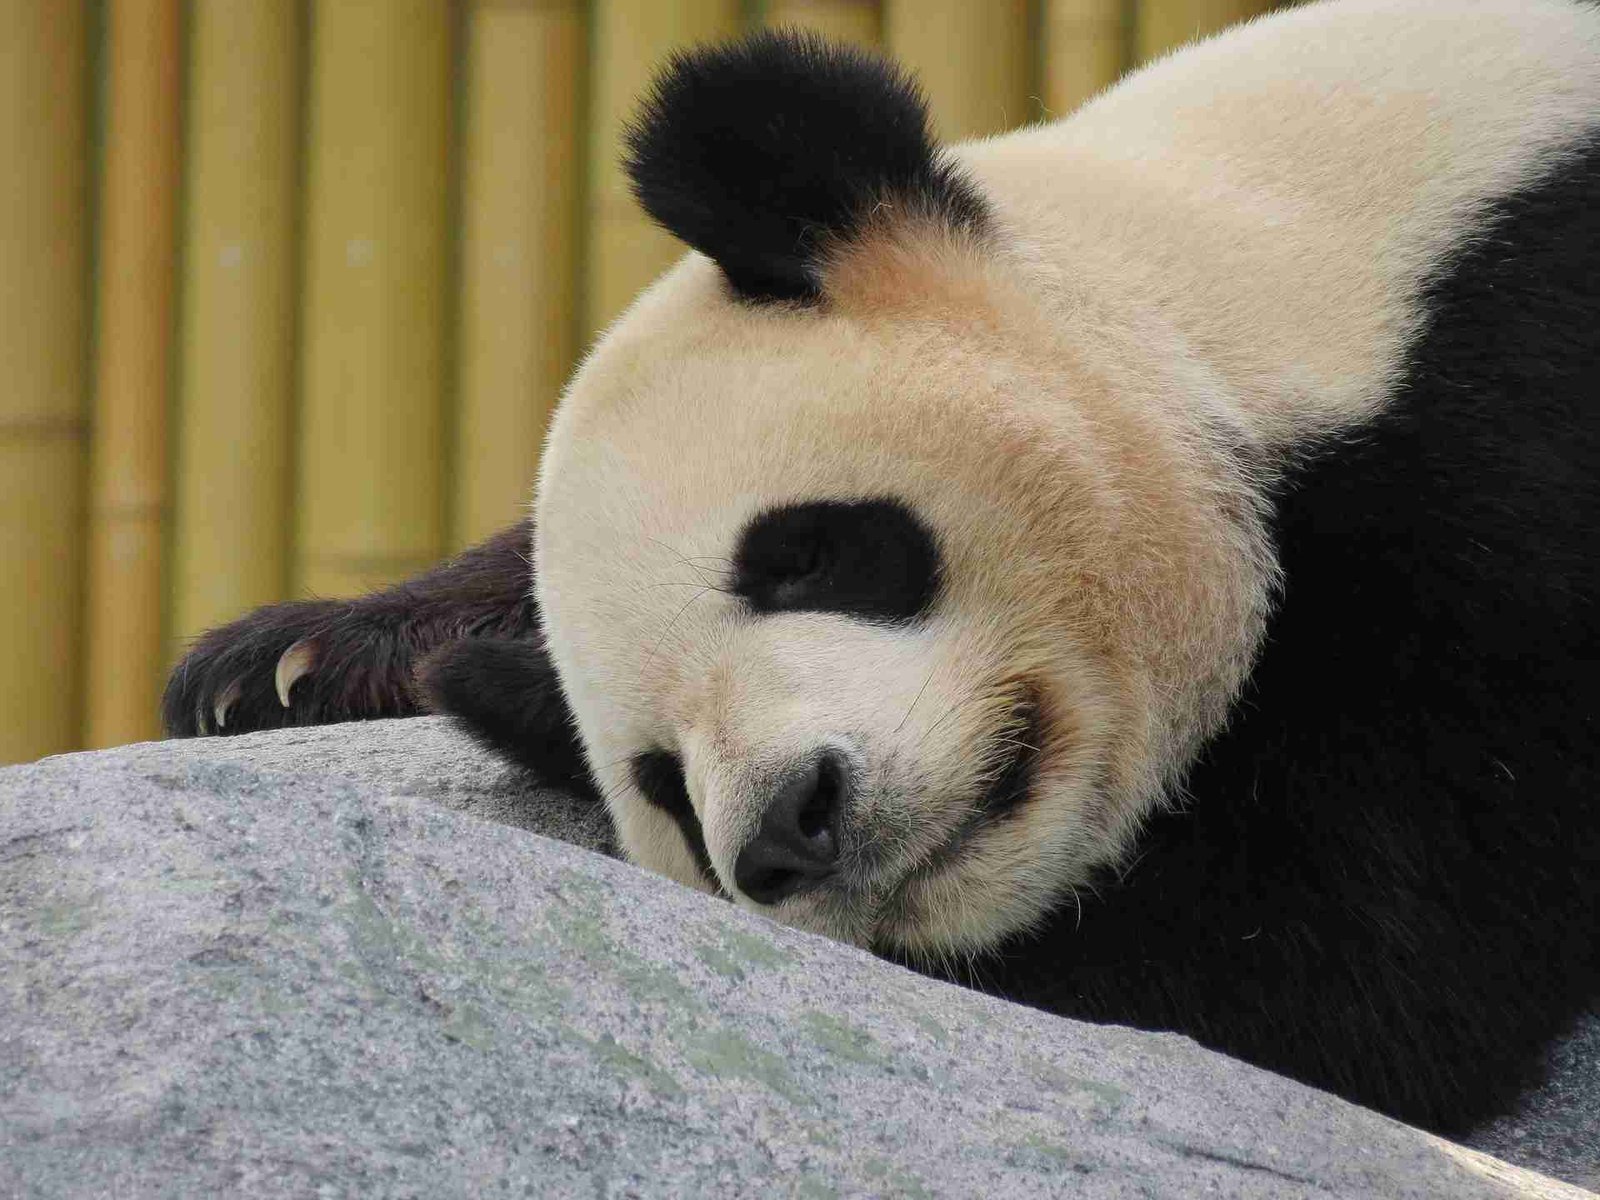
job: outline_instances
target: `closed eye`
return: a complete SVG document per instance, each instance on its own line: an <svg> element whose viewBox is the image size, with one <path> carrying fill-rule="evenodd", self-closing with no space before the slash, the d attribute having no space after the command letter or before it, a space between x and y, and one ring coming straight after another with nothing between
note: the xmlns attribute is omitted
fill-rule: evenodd
<svg viewBox="0 0 1600 1200"><path fill-rule="evenodd" d="M690 799L682 762L678 755L662 750L654 750L635 755L630 762L630 773L636 787L649 803L674 819L700 870L708 881L716 883L701 824Z"/></svg>
<svg viewBox="0 0 1600 1200"><path fill-rule="evenodd" d="M758 613L797 611L829 612L871 620L911 621L927 613L936 598L943 564L933 533L904 503L885 498L854 501L818 501L777 507L758 514L741 533L734 555L733 591Z"/></svg>

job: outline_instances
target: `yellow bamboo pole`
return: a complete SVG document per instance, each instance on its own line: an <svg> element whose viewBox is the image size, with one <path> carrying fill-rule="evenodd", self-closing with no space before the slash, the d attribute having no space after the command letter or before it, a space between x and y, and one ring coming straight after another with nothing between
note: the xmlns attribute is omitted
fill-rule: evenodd
<svg viewBox="0 0 1600 1200"><path fill-rule="evenodd" d="M812 30L832 40L873 47L881 45L882 5L875 0L767 0L763 14L764 23L770 26L783 26Z"/></svg>
<svg viewBox="0 0 1600 1200"><path fill-rule="evenodd" d="M155 736L163 660L164 536L179 150L179 0L110 0L104 61L107 78L97 308L97 347L93 416L87 624L86 742L92 747Z"/></svg>
<svg viewBox="0 0 1600 1200"><path fill-rule="evenodd" d="M1043 99L1050 118L1064 116L1117 79L1127 65L1128 53L1123 0L1046 0L1042 14L1043 53L1041 62Z"/></svg>
<svg viewBox="0 0 1600 1200"><path fill-rule="evenodd" d="M294 576L298 590L321 595L348 595L384 584L434 561L444 551L442 416L451 129L452 14L441 0L320 0L314 7L310 93L302 415L298 432L299 475Z"/></svg>
<svg viewBox="0 0 1600 1200"><path fill-rule="evenodd" d="M953 140L1002 132L1039 116L1038 105L1031 102L1033 58L1027 0L888 0L885 9L885 38L889 51L916 74L929 98L935 131L942 140Z"/></svg>
<svg viewBox="0 0 1600 1200"><path fill-rule="evenodd" d="M586 46L585 6L577 2L504 3L479 0L468 14L466 119L464 136L457 454L451 543L459 549L514 521L529 497L545 427L575 355L581 136L579 125Z"/></svg>
<svg viewBox="0 0 1600 1200"><path fill-rule="evenodd" d="M74 1L5 0L0 5L0 160L8 164L6 187L0 189L0 454L0 569L6 576L0 602L0 765L72 749L79 741L81 578L84 505L87 284L86 106L88 49L85 4Z"/></svg>
<svg viewBox="0 0 1600 1200"><path fill-rule="evenodd" d="M589 202L585 286L585 335L603 329L632 299L636 293L683 253L683 245L654 226L634 201L621 167L623 123L634 115L640 95L669 51L695 43L721 39L740 31L741 0L595 0L589 159Z"/></svg>
<svg viewBox="0 0 1600 1200"><path fill-rule="evenodd" d="M181 315L173 558L173 631L181 640L285 595L288 579L291 423L294 392L295 230L300 132L299 103L303 33L300 6L276 0L206 0L192 7L189 56L185 245Z"/></svg>
<svg viewBox="0 0 1600 1200"><path fill-rule="evenodd" d="M1273 0L1139 0L1136 9L1134 49L1137 61L1143 63L1194 40L1207 36L1273 7Z"/></svg>

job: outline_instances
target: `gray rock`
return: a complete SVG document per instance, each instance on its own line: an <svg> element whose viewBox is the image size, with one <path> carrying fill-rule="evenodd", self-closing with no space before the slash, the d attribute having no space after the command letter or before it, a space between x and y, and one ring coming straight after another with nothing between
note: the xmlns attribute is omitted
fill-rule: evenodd
<svg viewBox="0 0 1600 1200"><path fill-rule="evenodd" d="M17 1196L322 1195L786 1196L1579 1196L1577 1190L1450 1144L1172 1036L1077 1024L923 979L852 949L809 937L531 829L606 847L604 820L591 808L536 792L430 720L123 749L0 771L0 1194Z"/></svg>
<svg viewBox="0 0 1600 1200"><path fill-rule="evenodd" d="M1470 1141L1474 1147L1513 1162L1600 1190L1600 1016L1592 1015L1580 1021L1570 1036L1550 1049L1546 1084L1525 1096L1514 1112L1476 1132Z"/></svg>
<svg viewBox="0 0 1600 1200"><path fill-rule="evenodd" d="M524 772L501 761L453 729L442 717L296 729L184 743L150 742L119 748L113 758L156 778L180 768L187 773L222 767L217 788L227 789L226 772L242 766L253 774L287 774L351 780L373 787L386 795L422 798L459 811L615 856L617 852L611 825L602 807L534 786ZM94 760L80 754L69 759L76 770L91 770Z"/></svg>

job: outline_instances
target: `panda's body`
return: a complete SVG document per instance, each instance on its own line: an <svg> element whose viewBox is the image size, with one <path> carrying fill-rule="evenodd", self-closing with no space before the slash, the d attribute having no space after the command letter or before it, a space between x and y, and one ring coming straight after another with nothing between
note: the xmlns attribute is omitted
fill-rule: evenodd
<svg viewBox="0 0 1600 1200"><path fill-rule="evenodd" d="M904 85L874 62L772 37L678 63L634 136L632 170L645 206L696 247L610 330L576 377L549 436L536 506L532 597L519 534L508 535L416 583L348 606L280 606L208 636L168 689L168 724L179 732L411 711L408 677L418 655L433 702L545 775L583 774L567 723L635 861L808 927L1060 1012L1169 1028L1435 1128L1457 1128L1500 1109L1528 1078L1542 1045L1600 997L1600 546L1600 9L1564 0L1340 0L1272 17L1154 65L1057 124L935 153Z"/></svg>

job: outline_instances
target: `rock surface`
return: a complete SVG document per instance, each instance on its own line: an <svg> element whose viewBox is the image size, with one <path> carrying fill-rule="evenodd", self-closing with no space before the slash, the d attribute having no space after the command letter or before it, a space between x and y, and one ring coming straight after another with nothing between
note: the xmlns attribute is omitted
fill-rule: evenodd
<svg viewBox="0 0 1600 1200"><path fill-rule="evenodd" d="M923 979L854 950L800 934L584 849L610 846L603 812L534 790L431 719L122 749L0 771L0 1195L773 1196L1579 1196L1578 1190L1447 1143L1171 1036L1076 1024Z"/></svg>

